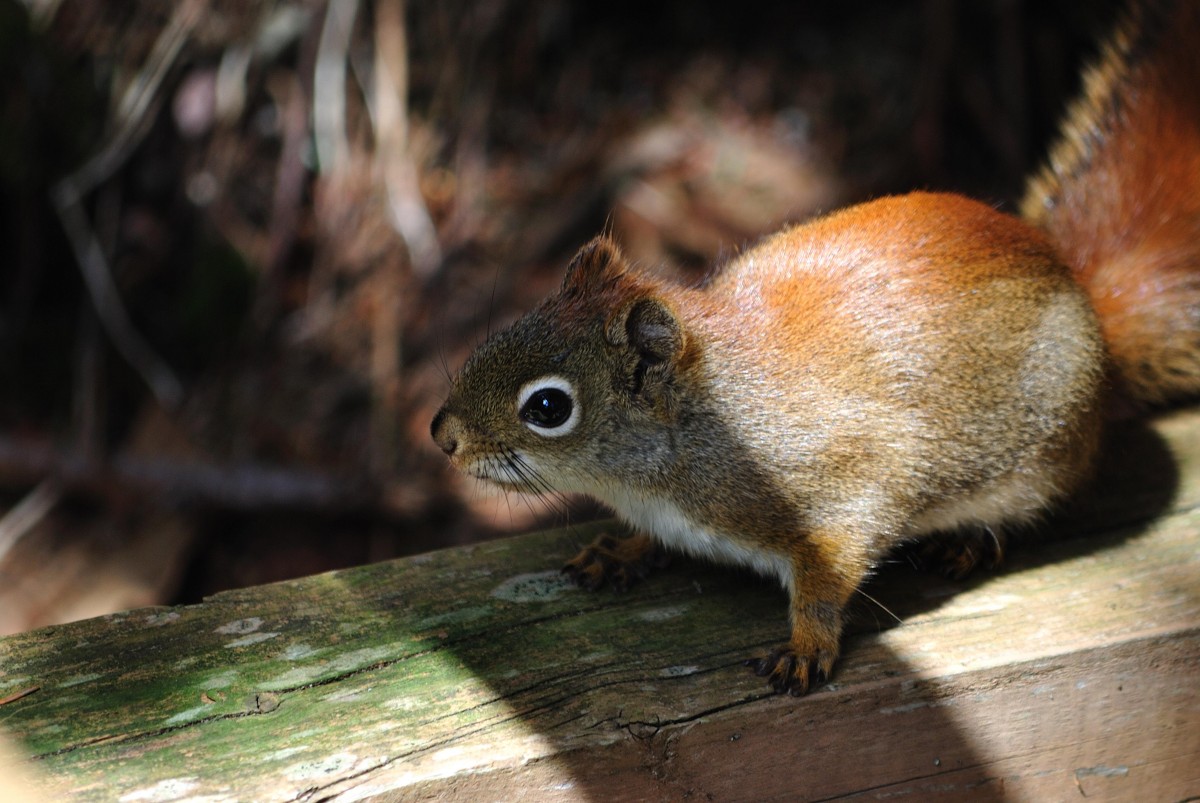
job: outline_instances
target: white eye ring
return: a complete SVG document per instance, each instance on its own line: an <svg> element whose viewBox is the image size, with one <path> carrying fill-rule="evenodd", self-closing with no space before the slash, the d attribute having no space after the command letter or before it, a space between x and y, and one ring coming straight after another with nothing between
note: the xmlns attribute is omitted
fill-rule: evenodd
<svg viewBox="0 0 1200 803"><path fill-rule="evenodd" d="M559 437L569 434L577 425L581 416L581 409L577 399L574 385L563 376L549 375L525 383L518 392L517 415L533 433L546 437ZM570 408L569 413L565 419L551 423L539 423L527 417L529 404L536 395L547 391L556 391L565 395Z"/></svg>

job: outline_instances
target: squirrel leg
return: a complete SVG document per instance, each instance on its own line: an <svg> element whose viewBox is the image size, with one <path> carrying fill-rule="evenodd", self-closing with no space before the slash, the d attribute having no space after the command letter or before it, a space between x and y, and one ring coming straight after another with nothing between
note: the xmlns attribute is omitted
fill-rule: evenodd
<svg viewBox="0 0 1200 803"><path fill-rule="evenodd" d="M919 542L914 548L914 559L919 567L935 572L951 580L961 580L970 574L978 567L989 569L996 568L1003 560L1006 539L1003 533L986 527L948 533L938 533Z"/></svg>
<svg viewBox="0 0 1200 803"><path fill-rule="evenodd" d="M759 677L765 677L775 692L801 696L831 677L834 664L839 655L845 608L854 592L867 574L868 563L848 564L844 559L835 563L822 556L838 554L822 550L814 539L806 544L793 559L793 577L790 612L791 638L788 643L772 650L763 658L749 660L745 662Z"/></svg>
<svg viewBox="0 0 1200 803"><path fill-rule="evenodd" d="M646 576L654 569L666 566L669 562L669 555L651 538L642 532L623 537L618 537L608 533L602 533L589 545L585 547L573 558L565 564L562 570L576 584L588 590L596 590L607 582L617 591L624 591Z"/></svg>

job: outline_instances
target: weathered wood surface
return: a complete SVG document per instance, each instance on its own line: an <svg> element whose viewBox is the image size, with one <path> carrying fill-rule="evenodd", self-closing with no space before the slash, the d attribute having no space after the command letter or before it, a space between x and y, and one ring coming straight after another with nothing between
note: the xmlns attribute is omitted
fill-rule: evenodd
<svg viewBox="0 0 1200 803"><path fill-rule="evenodd" d="M885 569L863 597L834 683L802 699L773 696L741 663L785 637L785 595L770 584L738 573L681 561L625 595L583 592L564 585L555 570L590 535L586 528L517 538L219 595L197 606L143 609L0 640L0 701L31 691L0 706L0 725L19 740L62 800L666 800L972 799L977 800L1178 800L1200 794L1200 413L1184 412L1114 438L1104 480L1052 529L1070 537L1012 553L1006 570L955 584L898 565Z"/></svg>

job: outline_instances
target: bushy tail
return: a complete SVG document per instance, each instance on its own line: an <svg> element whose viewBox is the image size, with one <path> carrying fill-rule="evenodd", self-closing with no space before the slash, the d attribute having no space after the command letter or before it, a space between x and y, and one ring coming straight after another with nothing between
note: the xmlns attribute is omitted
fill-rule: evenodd
<svg viewBox="0 0 1200 803"><path fill-rule="evenodd" d="M1115 368L1117 382L1133 400L1153 404L1200 393L1200 0L1135 1L1135 7L1085 78L1085 92L1071 109L1047 166L1029 181L1021 209L1022 216L1049 233L1093 300Z"/></svg>

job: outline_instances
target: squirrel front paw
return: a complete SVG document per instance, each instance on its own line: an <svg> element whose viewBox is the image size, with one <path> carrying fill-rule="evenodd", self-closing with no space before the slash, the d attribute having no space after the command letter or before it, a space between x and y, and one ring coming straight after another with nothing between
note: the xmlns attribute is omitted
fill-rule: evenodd
<svg viewBox="0 0 1200 803"><path fill-rule="evenodd" d="M833 666L839 654L842 625L842 607L836 603L813 600L801 593L793 599L791 640L787 644L774 649L765 657L744 662L759 676L767 678L769 685L778 693L787 693L793 696L802 696L831 677Z"/></svg>
<svg viewBox="0 0 1200 803"><path fill-rule="evenodd" d="M588 590L596 590L607 582L617 591L624 591L646 576L654 569L663 567L669 563L669 556L647 535L638 533L625 537L617 537L604 532L563 566L562 572L578 585Z"/></svg>
<svg viewBox="0 0 1200 803"><path fill-rule="evenodd" d="M745 665L751 667L757 676L767 678L769 685L778 693L787 693L793 696L803 696L818 685L826 682L831 675L833 665L837 656L837 649L817 649L798 653L790 644L773 649L766 657L744 661Z"/></svg>

